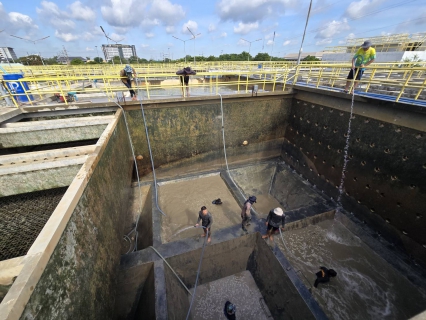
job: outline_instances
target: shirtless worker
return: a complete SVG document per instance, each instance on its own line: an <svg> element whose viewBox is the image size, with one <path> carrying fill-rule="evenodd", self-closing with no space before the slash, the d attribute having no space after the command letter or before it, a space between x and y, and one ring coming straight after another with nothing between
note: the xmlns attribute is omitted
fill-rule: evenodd
<svg viewBox="0 0 426 320"><path fill-rule="evenodd" d="M250 225L251 217L251 208L254 202L255 204L257 199L256 196L250 196L245 202L243 206L241 214L242 222L242 230L246 232L247 232L246 226L248 226Z"/></svg>
<svg viewBox="0 0 426 320"><path fill-rule="evenodd" d="M204 233L201 237L205 237L208 230L208 236L207 243L211 243L211 226L213 222L213 219L211 214L204 205L203 207L202 205L201 209L198 214L197 225L196 223L195 227L199 227L199 224L201 220Z"/></svg>

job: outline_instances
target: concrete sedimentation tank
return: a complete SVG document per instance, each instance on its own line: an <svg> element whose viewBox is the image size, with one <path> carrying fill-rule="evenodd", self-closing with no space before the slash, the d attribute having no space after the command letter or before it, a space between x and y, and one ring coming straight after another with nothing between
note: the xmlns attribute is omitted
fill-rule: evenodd
<svg viewBox="0 0 426 320"><path fill-rule="evenodd" d="M135 102L119 108L113 103L76 105L56 111L54 106L30 107L0 115L0 224L0 299L0 319L220 319L226 300L235 303L239 319L408 319L426 311L426 159L426 111L424 107L355 96L351 115L351 96L341 93L295 86L291 90L280 93L261 93L257 96L243 94L224 97L205 97L144 101L143 108ZM278 233L271 242L260 237L266 232L265 220L269 210L279 206L286 212L286 224L282 239ZM207 206L214 219L210 244L206 245L200 228L193 228L201 206ZM247 234L241 230L241 207L249 195L257 196ZM338 275L328 283L312 287L320 265L335 269ZM343 169L346 177L340 190ZM211 204L219 197L222 205ZM344 155L348 161L344 170Z"/></svg>

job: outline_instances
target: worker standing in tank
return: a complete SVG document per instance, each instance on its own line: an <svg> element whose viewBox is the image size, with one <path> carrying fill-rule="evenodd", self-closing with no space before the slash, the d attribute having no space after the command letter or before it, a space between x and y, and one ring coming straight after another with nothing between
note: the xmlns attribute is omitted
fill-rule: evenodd
<svg viewBox="0 0 426 320"><path fill-rule="evenodd" d="M202 206L201 209L198 214L197 225L196 223L195 227L199 227L200 220L202 223L202 225L204 233L201 237L205 237L208 231L208 236L207 243L211 243L211 226L213 222L213 218L211 214L207 209L206 206Z"/></svg>
<svg viewBox="0 0 426 320"><path fill-rule="evenodd" d="M265 239L269 237L269 241L273 241L273 235L278 229L281 223L281 230L284 231L285 223L285 217L286 217L282 209L278 207L269 212L269 213L266 220L267 231L266 235L262 236L262 239Z"/></svg>
<svg viewBox="0 0 426 320"><path fill-rule="evenodd" d="M246 227L250 225L251 219L251 208L254 203L256 203L256 199L257 200L256 196L249 196L249 198L245 201L241 212L242 224L242 230L246 232L248 232L246 228Z"/></svg>

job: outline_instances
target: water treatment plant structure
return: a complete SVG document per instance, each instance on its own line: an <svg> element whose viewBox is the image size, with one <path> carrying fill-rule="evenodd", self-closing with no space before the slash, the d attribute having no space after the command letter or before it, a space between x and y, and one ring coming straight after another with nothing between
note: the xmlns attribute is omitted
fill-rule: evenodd
<svg viewBox="0 0 426 320"><path fill-rule="evenodd" d="M351 96L343 93L294 85L281 92L178 98L143 101L118 105L112 102L24 107L20 109L5 109L0 119L1 229L1 253L0 270L1 290L0 319L185 319L190 308L191 319L217 319L227 298L237 304L237 315L245 319L411 318L425 311L426 217L425 108L420 105L388 101L362 96ZM277 235L273 244L260 238L265 231L265 215L276 206L281 206L287 215L283 241ZM206 205L215 217L211 244L205 246L198 229L180 230L194 225L200 205ZM258 196L248 234L241 231L240 208L249 194ZM313 290L314 274L321 265L334 267L339 275L328 284ZM347 155L343 193L339 193L346 149ZM220 196L223 206L215 206L210 202Z"/></svg>

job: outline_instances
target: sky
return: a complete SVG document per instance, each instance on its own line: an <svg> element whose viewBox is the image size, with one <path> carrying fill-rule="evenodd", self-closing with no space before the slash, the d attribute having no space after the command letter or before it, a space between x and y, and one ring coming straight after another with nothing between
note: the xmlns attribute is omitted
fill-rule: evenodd
<svg viewBox="0 0 426 320"><path fill-rule="evenodd" d="M110 38L123 44L135 44L138 57L157 60L169 56L173 59L182 58L185 54L201 56L218 55L222 53L240 53L248 50L254 57L259 51L282 57L287 54L299 52L310 0L89 0L56 0L50 1L28 0L1 0L0 5L0 47L13 47L18 57L39 52L45 58L61 55L65 47L69 56L95 57L102 56L101 47L107 41L100 27L101 25ZM357 1L313 0L311 12L303 48L304 52L323 51L326 47L342 45L350 38L359 38L401 33L411 33L426 32L426 0L361 0ZM49 36L48 38L34 43L9 36L12 35L31 40L36 40ZM193 37L190 31L196 36L195 40L187 40Z"/></svg>

